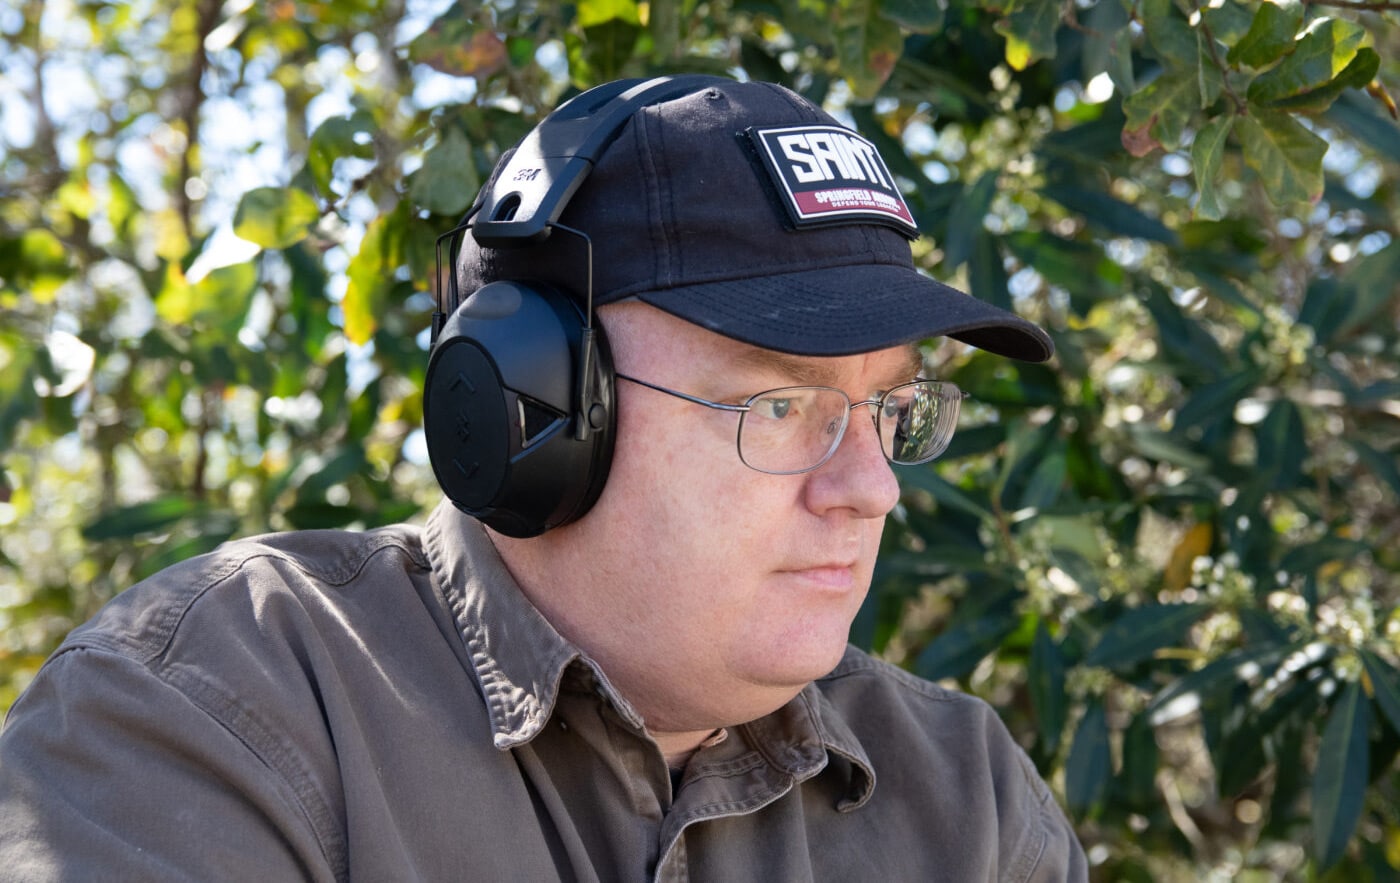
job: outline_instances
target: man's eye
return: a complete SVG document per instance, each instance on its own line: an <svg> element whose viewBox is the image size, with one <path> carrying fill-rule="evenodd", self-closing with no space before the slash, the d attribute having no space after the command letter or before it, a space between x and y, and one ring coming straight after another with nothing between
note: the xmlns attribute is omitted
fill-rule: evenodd
<svg viewBox="0 0 1400 883"><path fill-rule="evenodd" d="M752 406L754 412L759 416L776 420L781 420L788 416L794 407L794 398L762 398Z"/></svg>

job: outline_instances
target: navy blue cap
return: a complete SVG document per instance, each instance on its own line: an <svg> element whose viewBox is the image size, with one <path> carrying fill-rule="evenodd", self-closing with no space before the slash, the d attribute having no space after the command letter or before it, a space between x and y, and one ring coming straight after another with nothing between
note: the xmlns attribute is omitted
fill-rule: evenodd
<svg viewBox="0 0 1400 883"><path fill-rule="evenodd" d="M592 242L594 304L635 298L714 332L759 347L798 355L835 356L868 352L945 335L999 355L1032 362L1048 360L1055 351L1050 337L1033 323L934 280L914 267L909 243L918 233L893 178L872 144L805 99L774 83L717 82L686 95L647 106L634 113L566 206L558 221L586 233ZM465 236L457 267L460 291L466 294L496 279L535 280L582 295L587 286L587 258L582 239L556 232L543 241L520 247L488 248Z"/></svg>

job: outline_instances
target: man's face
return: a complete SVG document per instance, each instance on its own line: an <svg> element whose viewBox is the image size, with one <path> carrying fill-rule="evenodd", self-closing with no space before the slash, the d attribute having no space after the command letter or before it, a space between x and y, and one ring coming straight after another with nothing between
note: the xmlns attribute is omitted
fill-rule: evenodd
<svg viewBox="0 0 1400 883"><path fill-rule="evenodd" d="M897 481L883 456L867 406L855 410L837 452L822 467L802 475L770 475L743 465L736 450L737 414L701 406L619 380L616 448L608 483L596 506L580 521L530 541L533 561L547 565L516 572L535 602L564 634L588 652L656 730L702 729L749 720L772 710L834 667L844 651L850 624L868 589L885 516L898 500ZM619 372L716 402L741 403L753 393L782 386L825 385L843 389L854 402L867 399L917 374L917 352L909 346L840 358L793 357L755 348L717 335L641 303L603 307L602 316Z"/></svg>

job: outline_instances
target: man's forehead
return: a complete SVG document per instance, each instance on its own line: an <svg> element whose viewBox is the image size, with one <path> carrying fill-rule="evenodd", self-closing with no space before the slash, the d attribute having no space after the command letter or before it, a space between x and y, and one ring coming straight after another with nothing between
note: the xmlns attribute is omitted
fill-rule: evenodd
<svg viewBox="0 0 1400 883"><path fill-rule="evenodd" d="M874 352L844 357L825 357L796 355L742 344L735 360L735 367L753 369L778 374L800 385L839 385L840 376L853 358L873 360L878 379L892 385L913 379L923 368L923 354L916 344L912 343Z"/></svg>
<svg viewBox="0 0 1400 883"><path fill-rule="evenodd" d="M914 378L924 366L924 355L918 344L910 343L852 356L811 356L788 353L756 346L720 334L641 301L630 300L601 306L598 313L617 347L662 360L674 358L678 351L705 352L736 371L776 377L794 385L834 385L842 370L848 370L853 358L871 360L879 374L878 379L892 385Z"/></svg>

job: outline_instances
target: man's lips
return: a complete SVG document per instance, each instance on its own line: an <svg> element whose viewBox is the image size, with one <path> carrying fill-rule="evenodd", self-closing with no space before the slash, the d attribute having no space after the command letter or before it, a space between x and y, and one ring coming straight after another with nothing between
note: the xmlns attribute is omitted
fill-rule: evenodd
<svg viewBox="0 0 1400 883"><path fill-rule="evenodd" d="M856 567L856 562L825 562L815 564L784 568L780 572L813 584L834 589L847 589L853 584Z"/></svg>

